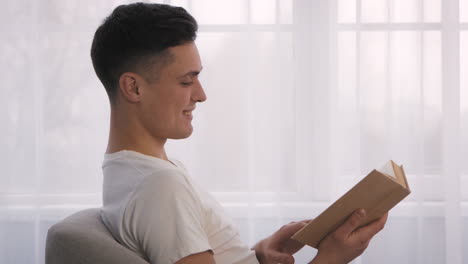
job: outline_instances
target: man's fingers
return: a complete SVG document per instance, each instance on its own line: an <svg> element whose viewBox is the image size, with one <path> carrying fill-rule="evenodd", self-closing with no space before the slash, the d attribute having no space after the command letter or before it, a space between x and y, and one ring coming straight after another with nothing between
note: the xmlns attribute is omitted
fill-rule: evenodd
<svg viewBox="0 0 468 264"><path fill-rule="evenodd" d="M335 232L337 232L346 236L353 232L355 229L359 227L366 215L365 211L363 209L359 209L359 210L354 211L343 224L339 227L337 229Z"/></svg>
<svg viewBox="0 0 468 264"><path fill-rule="evenodd" d="M302 221L300 222L292 222L288 224L281 227L277 232L277 241L282 241L286 239L288 239L307 224L307 223Z"/></svg>
<svg viewBox="0 0 468 264"><path fill-rule="evenodd" d="M277 251L270 251L267 257L268 260L272 260L272 263L290 264L294 264L295 261L293 256L290 255L286 253L281 253Z"/></svg>
<svg viewBox="0 0 468 264"><path fill-rule="evenodd" d="M372 222L356 231L356 235L361 237L364 239L370 239L377 233L383 229L385 225L388 218L388 212L381 217Z"/></svg>

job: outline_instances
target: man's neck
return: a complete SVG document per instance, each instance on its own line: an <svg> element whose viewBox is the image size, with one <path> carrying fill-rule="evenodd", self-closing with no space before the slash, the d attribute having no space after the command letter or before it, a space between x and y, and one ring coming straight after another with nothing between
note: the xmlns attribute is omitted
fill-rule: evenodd
<svg viewBox="0 0 468 264"><path fill-rule="evenodd" d="M108 144L106 152L108 154L124 150L130 150L165 160L169 161L165 152L164 145L167 139L159 139L152 136L136 122L134 118L129 118L125 115L117 114L115 110L111 110L110 128Z"/></svg>

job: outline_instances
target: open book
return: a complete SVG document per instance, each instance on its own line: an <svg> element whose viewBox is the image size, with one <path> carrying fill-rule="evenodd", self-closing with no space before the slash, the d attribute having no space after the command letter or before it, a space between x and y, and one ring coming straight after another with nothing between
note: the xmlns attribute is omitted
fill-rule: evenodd
<svg viewBox="0 0 468 264"><path fill-rule="evenodd" d="M411 193L402 165L401 167L392 161L389 161L385 166L378 170L373 170L352 188L311 222L293 235L292 239L296 240L304 244L317 248L320 241L342 224L356 209L361 208L366 209L366 219L362 226L363 226L379 218Z"/></svg>

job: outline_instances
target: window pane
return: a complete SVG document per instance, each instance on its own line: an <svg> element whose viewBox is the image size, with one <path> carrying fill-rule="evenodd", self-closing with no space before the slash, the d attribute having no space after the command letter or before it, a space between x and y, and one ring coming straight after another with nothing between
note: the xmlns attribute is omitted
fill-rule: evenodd
<svg viewBox="0 0 468 264"><path fill-rule="evenodd" d="M280 17L280 23L283 24L292 24L293 22L293 0L280 0L280 11L279 9Z"/></svg>
<svg viewBox="0 0 468 264"><path fill-rule="evenodd" d="M93 0L70 0L66 1L56 0L44 0L38 5L39 21L42 24L47 24L51 26L62 25L78 25L87 27L90 30L95 30L98 25L102 22L104 17L108 16L114 8L122 4L128 4L128 1L124 0L95 1ZM76 22L80 20L80 24Z"/></svg>
<svg viewBox="0 0 468 264"><path fill-rule="evenodd" d="M463 222L462 244L462 248L463 256L462 263L468 263L468 217L466 216L465 216L462 218L463 220L462 224Z"/></svg>
<svg viewBox="0 0 468 264"><path fill-rule="evenodd" d="M0 31L9 31L11 30L16 31L20 25L26 27L24 28L29 28L31 19L34 13L34 5L27 1L2 1L2 6L0 18Z"/></svg>
<svg viewBox="0 0 468 264"><path fill-rule="evenodd" d="M197 43L204 68L200 78L208 99L205 103L201 104L194 115L194 133L188 140L193 143L190 173L204 186L211 191L239 191L247 189L248 175L249 150L248 141L249 116L246 98L250 92L245 89L247 80L246 62L248 58L247 53L249 40L246 33L200 32L197 39ZM198 150L203 151L202 155L197 153ZM227 155L218 155L223 152ZM231 51L226 54L225 50Z"/></svg>
<svg viewBox="0 0 468 264"><path fill-rule="evenodd" d="M278 1L264 0L250 0L251 24L272 24L276 23L285 24L292 24L293 20L293 4L292 0L282 0ZM279 10L277 11L276 3L279 2ZM277 14L280 17L276 18Z"/></svg>
<svg viewBox="0 0 468 264"><path fill-rule="evenodd" d="M35 230L34 221L32 217L28 219L19 219L12 214L15 214L10 211L7 219L4 214L0 221L0 263L35 263L34 257L35 243Z"/></svg>
<svg viewBox="0 0 468 264"><path fill-rule="evenodd" d="M338 61L337 84L337 95L336 102L338 118L336 123L340 127L333 132L339 133L335 139L339 141L335 144L340 147L340 152L335 154L340 156L338 162L343 171L337 172L341 175L356 175L359 171L358 157L355 152L359 147L359 127L357 126L359 118L359 114L357 104L358 100L356 86L357 73L356 64L356 32L340 32L338 36L338 42L337 46L338 50L337 57Z"/></svg>
<svg viewBox="0 0 468 264"><path fill-rule="evenodd" d="M364 23L388 22L388 4L387 0L361 0L361 10L362 16L361 21Z"/></svg>
<svg viewBox="0 0 468 264"><path fill-rule="evenodd" d="M251 23L254 24L274 24L276 19L275 20L276 12L276 1L266 0L251 0L250 2L251 14Z"/></svg>
<svg viewBox="0 0 468 264"><path fill-rule="evenodd" d="M429 171L422 177L421 186L410 186L414 190L419 188L422 189L422 196L425 201L445 201L445 189L440 187L445 185L443 179L440 175L427 174L431 171ZM419 195L415 191L415 195L411 195L413 201ZM415 177L416 183L417 179Z"/></svg>
<svg viewBox="0 0 468 264"><path fill-rule="evenodd" d="M356 0L338 0L337 5L338 3L337 9L338 7L337 14L337 19L339 23L352 23L356 22Z"/></svg>
<svg viewBox="0 0 468 264"><path fill-rule="evenodd" d="M466 73L468 72L468 31L462 31L460 37L460 82L461 88L460 92L461 130L461 139L462 143L460 147L461 152L460 155L464 160L461 160L462 170L463 174L468 177L468 77ZM468 197L468 189L464 189L464 190Z"/></svg>
<svg viewBox="0 0 468 264"><path fill-rule="evenodd" d="M89 49L92 40L93 32L81 32L77 33L69 32L43 32L40 43L40 61L47 61L48 66L43 68L41 72L42 102L43 136L41 140L41 178L42 182L41 188L44 193L83 192L99 192L101 187L100 183L102 179L101 166L108 136L109 116L109 103L104 89L95 75L89 54Z"/></svg>
<svg viewBox="0 0 468 264"><path fill-rule="evenodd" d="M405 22L416 22L420 21L419 17L420 9L419 3L423 0L393 0L392 7L393 8L392 15L392 22L404 23Z"/></svg>
<svg viewBox="0 0 468 264"><path fill-rule="evenodd" d="M192 4L193 10L192 14L197 20L199 24L243 24L247 22L247 1L216 0L218 1L206 0L193 0Z"/></svg>
<svg viewBox="0 0 468 264"><path fill-rule="evenodd" d="M421 229L422 235L422 251L425 252L422 256L422 263L444 263L446 260L446 236L445 217L425 216L422 221L422 225Z"/></svg>
<svg viewBox="0 0 468 264"><path fill-rule="evenodd" d="M468 0L460 0L459 4L460 16L460 21L463 22L468 22Z"/></svg>
<svg viewBox="0 0 468 264"><path fill-rule="evenodd" d="M441 21L441 0L421 0L423 1L424 11L424 22L428 22L432 23Z"/></svg>
<svg viewBox="0 0 468 264"><path fill-rule="evenodd" d="M294 122L294 88L292 80L293 63L292 58L292 33L276 34L272 32L263 32L254 35L251 41L256 44L251 46L251 51L254 56L249 60L250 68L252 99L255 103L256 108L263 110L252 113L254 120L254 130L255 154L253 160L255 167L254 173L255 177L255 190L274 190L278 187L282 189L294 190L295 177L291 173L294 169L295 162L293 158L294 148L287 142L286 138L294 138ZM285 150L281 152L275 151L279 149Z"/></svg>
<svg viewBox="0 0 468 264"><path fill-rule="evenodd" d="M441 73L442 69L441 62L441 33L437 31L424 32L423 53L423 58L424 62L423 67L424 106L424 122L425 136L424 148L425 174L440 175L442 163L442 136L441 124L442 120L442 98Z"/></svg>
<svg viewBox="0 0 468 264"><path fill-rule="evenodd" d="M366 252L372 252L372 254L365 253L361 256L364 264L373 263L390 264L399 263L418 263L415 245L418 245L418 242L422 242L421 247L425 253L421 257L424 263L444 263L445 257L445 222L443 218L439 217L425 217L420 223L416 217L397 217L393 216L388 219L385 229L381 231L378 235L374 237ZM421 230L422 241L418 240L418 232L416 230ZM389 248L400 253L398 254L389 254ZM402 234L405 234L405 238L402 240Z"/></svg>
<svg viewBox="0 0 468 264"><path fill-rule="evenodd" d="M33 52L30 46L35 40L31 35L23 32L2 32L2 40L0 43L0 60L5 63L0 63L0 71L7 74L2 74L2 90L5 95L0 97L0 121L2 129L0 140L0 158L2 161L2 174L4 177L0 186L0 193L27 192L32 191L35 187L36 163L36 139L35 135L37 126L36 119L36 109L34 79L34 74L30 74L40 70L34 68ZM25 78L18 78L18 76L25 76Z"/></svg>
<svg viewBox="0 0 468 264"><path fill-rule="evenodd" d="M252 174L255 176L254 187L258 190L275 190L279 182L283 190L295 190L295 180L290 173L294 170L294 146L282 139L294 138L294 100L292 44L292 33L260 32L252 35L245 33L216 33L200 32L198 42L204 67L203 76L211 76L206 81L202 79L208 99L206 103L200 106L203 112L198 115L204 119L195 118L194 132L204 137L194 137L197 146L203 146L203 152L213 154L193 155L198 161L192 164L193 173L212 191L241 191L248 189L249 158L254 163ZM264 111L249 112L248 101ZM254 155L249 157L249 149L253 147ZM218 155L224 153L227 148L229 157ZM249 145L249 136L253 136L251 145ZM221 175L224 177L216 177L212 175ZM200 148L194 146L193 151ZM280 154L277 149L283 150Z"/></svg>
<svg viewBox="0 0 468 264"><path fill-rule="evenodd" d="M384 230L372 240L367 251L376 253L372 254L363 254L362 259L362 263L380 263L384 264L397 263L416 263L416 254L414 254L414 247L417 243L417 233L413 230L417 230L418 222L416 217L389 217ZM396 254L388 254L389 248L400 253ZM401 234L405 234L405 239L403 239ZM385 259L381 257L385 255Z"/></svg>
<svg viewBox="0 0 468 264"><path fill-rule="evenodd" d="M462 201L467 202L468 200L468 190L467 192L468 186L468 176L467 174L463 174L465 175L462 175L460 182L461 197Z"/></svg>
<svg viewBox="0 0 468 264"><path fill-rule="evenodd" d="M390 159L388 150L387 133L387 109L388 88L387 84L388 80L387 71L387 43L388 33L384 32L362 32L361 36L360 55L360 86L361 134L361 173L366 174L371 170L375 168L376 164L381 164Z"/></svg>
<svg viewBox="0 0 468 264"><path fill-rule="evenodd" d="M171 0L171 5L183 7L185 9L189 12L191 12L191 10L189 10L189 8L188 1L190 0Z"/></svg>
<svg viewBox="0 0 468 264"><path fill-rule="evenodd" d="M397 31L390 34L390 55L389 79L390 91L389 95L390 105L388 110L390 113L389 122L386 129L389 133L388 144L390 142L391 156L398 160L398 162L403 163L408 173L414 173L421 155L418 146L424 133L423 126L423 122L421 119L423 107L421 104L421 52L421 33L412 31Z"/></svg>

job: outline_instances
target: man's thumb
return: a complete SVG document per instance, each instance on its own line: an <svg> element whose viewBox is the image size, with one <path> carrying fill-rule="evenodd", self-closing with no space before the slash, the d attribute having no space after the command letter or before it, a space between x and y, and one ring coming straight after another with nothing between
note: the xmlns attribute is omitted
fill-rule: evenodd
<svg viewBox="0 0 468 264"><path fill-rule="evenodd" d="M271 251L270 254L270 258L268 258L272 260L276 262L274 263L289 264L294 264L295 260L294 257L286 253L281 253L277 251Z"/></svg>
<svg viewBox="0 0 468 264"><path fill-rule="evenodd" d="M308 224L304 222L292 222L288 224L283 226L278 230L278 234L282 239L289 238L302 228Z"/></svg>

